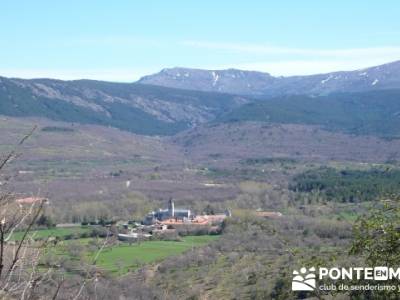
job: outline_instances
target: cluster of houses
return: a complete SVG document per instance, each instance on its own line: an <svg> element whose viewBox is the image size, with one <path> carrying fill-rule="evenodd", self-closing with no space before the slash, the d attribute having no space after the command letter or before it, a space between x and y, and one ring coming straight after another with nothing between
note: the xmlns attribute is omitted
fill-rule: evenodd
<svg viewBox="0 0 400 300"><path fill-rule="evenodd" d="M153 211L147 214L141 224L136 224L135 228L131 229L125 224L127 233L120 233L118 236L119 240L126 241L132 241L149 238L154 233L163 233L174 231L180 227L199 228L203 227L218 228L226 218L231 216L231 213L228 209L225 213L210 215L195 215L190 209L182 208L176 208L173 200L169 199L167 208Z"/></svg>
<svg viewBox="0 0 400 300"><path fill-rule="evenodd" d="M127 224L123 224L121 230L118 230L118 239L122 241L135 242L148 239L155 234L166 234L174 232L178 230L201 230L205 234L220 233L221 226L226 218L231 216L230 210L226 210L224 213L214 214L209 214L195 215L190 209L182 208L176 208L173 200L170 198L166 209L159 209L148 213L140 223ZM21 206L32 206L38 204L49 204L49 199L40 197L27 197L25 198L16 199L16 203ZM273 218L278 218L283 215L279 212L272 212L257 210L252 212L256 217Z"/></svg>
<svg viewBox="0 0 400 300"><path fill-rule="evenodd" d="M147 215L143 221L144 226L145 225L163 224L170 225L175 225L184 224L188 225L192 224L197 225L210 225L213 223L221 223L227 217L231 216L229 209L225 213L212 215L201 215L197 216L192 213L190 209L175 208L174 200L170 199L168 203L167 209L161 209L151 212Z"/></svg>
<svg viewBox="0 0 400 300"><path fill-rule="evenodd" d="M181 221L187 221L192 220L193 216L190 209L183 209L175 208L174 202L171 198L168 203L168 208L166 209L160 209L156 211L153 211L148 214L143 221L144 226L145 225L153 225L157 223L161 223L171 219L176 221L180 220Z"/></svg>
<svg viewBox="0 0 400 300"><path fill-rule="evenodd" d="M201 230L204 232L218 232L221 227L221 225L226 218L231 216L231 212L227 210L223 213L208 215L204 214L200 215L195 215L190 209L182 208L176 208L173 200L169 199L167 209L159 209L148 213L140 224L136 223L134 228L129 228L128 224L125 224L125 230L117 235L119 240L132 242L142 240L149 238L155 234L166 234L177 230L184 229ZM271 219L283 217L280 212L266 211L261 210L251 211L255 217L259 217Z"/></svg>

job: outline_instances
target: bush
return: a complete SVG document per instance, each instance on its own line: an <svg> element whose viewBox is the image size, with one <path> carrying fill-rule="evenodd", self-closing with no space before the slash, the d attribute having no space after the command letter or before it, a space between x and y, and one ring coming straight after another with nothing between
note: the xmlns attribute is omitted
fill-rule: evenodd
<svg viewBox="0 0 400 300"><path fill-rule="evenodd" d="M154 234L152 238L156 240L169 241L182 241L182 240L176 231L163 231L165 232L161 232Z"/></svg>
<svg viewBox="0 0 400 300"><path fill-rule="evenodd" d="M38 218L37 222L36 222L38 226L43 226L48 228L52 228L56 226L56 222L53 219L53 218L47 215L43 214Z"/></svg>
<svg viewBox="0 0 400 300"><path fill-rule="evenodd" d="M92 229L92 230L89 234L90 237L99 237L104 238L108 236L109 234L107 229L103 227L96 227Z"/></svg>
<svg viewBox="0 0 400 300"><path fill-rule="evenodd" d="M80 232L79 238L89 238L90 237L90 233L88 232L82 232L81 234Z"/></svg>
<svg viewBox="0 0 400 300"><path fill-rule="evenodd" d="M345 239L350 238L352 237L352 233L351 226L341 222L333 221L322 221L317 223L319 225L314 228L314 232L318 237L323 238L327 238L331 239L334 238Z"/></svg>

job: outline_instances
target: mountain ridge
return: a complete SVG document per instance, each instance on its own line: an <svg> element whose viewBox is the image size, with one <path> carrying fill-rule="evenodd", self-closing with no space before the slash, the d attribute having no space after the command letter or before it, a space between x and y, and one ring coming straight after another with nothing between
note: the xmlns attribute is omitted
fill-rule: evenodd
<svg viewBox="0 0 400 300"><path fill-rule="evenodd" d="M307 124L324 126L334 130L366 135L371 134L389 138L400 138L400 132L395 128L400 127L400 61L384 65L351 72L337 72L328 74L282 78L258 72L247 72L235 69L225 70L222 77L213 71L189 69L201 76L199 80L191 78L191 74L184 72L188 69L165 69L161 71L174 77L178 70L183 83L187 84L186 79L195 80L197 85L190 85L191 90L143 83L118 83L84 79L69 81L46 79L24 79L0 77L0 114L17 117L43 117L58 121L109 126L144 135L172 135L205 123L247 121ZM238 91L248 87L255 91L253 95L231 94L221 91L201 91L205 83L210 84L210 75L216 86L225 80L224 90ZM271 85L268 91L264 90L265 81Z"/></svg>
<svg viewBox="0 0 400 300"><path fill-rule="evenodd" d="M292 94L312 94L319 95L328 94L334 92L353 92L370 90L391 89L396 88L400 86L400 61L395 61L381 65L350 71L339 71L327 73L310 75L282 76L273 76L268 73L253 71L247 71L235 69L217 70L207 70L177 67L168 69L164 69L157 73L145 76L136 82L143 84L150 84L176 88L229 93L236 94L268 97Z"/></svg>
<svg viewBox="0 0 400 300"><path fill-rule="evenodd" d="M87 80L67 81L47 79L34 79L30 80L0 77L0 114L15 116L45 117L54 120L111 126L141 134L158 135L172 134L208 121L225 111L249 101L245 97L216 93L182 90L157 86L143 85L135 83L117 83Z"/></svg>

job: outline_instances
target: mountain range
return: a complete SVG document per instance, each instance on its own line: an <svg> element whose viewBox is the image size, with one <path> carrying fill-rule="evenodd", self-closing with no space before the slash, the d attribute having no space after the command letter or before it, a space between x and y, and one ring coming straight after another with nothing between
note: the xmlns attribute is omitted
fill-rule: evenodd
<svg viewBox="0 0 400 300"><path fill-rule="evenodd" d="M248 71L244 71L235 69L221 70L206 70L179 68L164 69L159 73L141 78L138 82L144 84L150 84L168 87L196 90L228 93L266 97L296 94L321 95L325 95L334 92L356 92L360 91L390 89L400 87L400 61L369 68L353 71L345 71L322 74L304 76L274 77L267 73Z"/></svg>
<svg viewBox="0 0 400 300"><path fill-rule="evenodd" d="M356 71L338 72L306 76L274 77L267 73L231 69L217 71L180 68L165 69L156 74L147 76L134 83L118 83L88 80L65 81L50 79L34 79L30 80L0 77L0 114L18 117L42 117L58 121L109 126L145 135L172 135L205 123L219 123L248 121L318 125L333 131L343 131L356 134L373 135L393 138L400 136L400 61Z"/></svg>
<svg viewBox="0 0 400 300"><path fill-rule="evenodd" d="M185 129L193 127L200 123L208 122L224 112L248 102L243 96L176 89L132 83L114 83L88 80L66 81L47 79L41 79L27 80L1 77L0 82L0 114L19 117L43 117L58 121L73 122L87 124L95 124L114 127L145 135L169 135Z"/></svg>

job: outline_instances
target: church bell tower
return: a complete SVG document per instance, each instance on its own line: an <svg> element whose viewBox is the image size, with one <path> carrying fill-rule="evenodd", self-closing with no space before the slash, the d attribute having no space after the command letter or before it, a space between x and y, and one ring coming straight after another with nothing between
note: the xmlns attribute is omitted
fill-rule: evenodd
<svg viewBox="0 0 400 300"><path fill-rule="evenodd" d="M175 215L174 203L171 197L168 204L168 210L171 217L174 217Z"/></svg>

